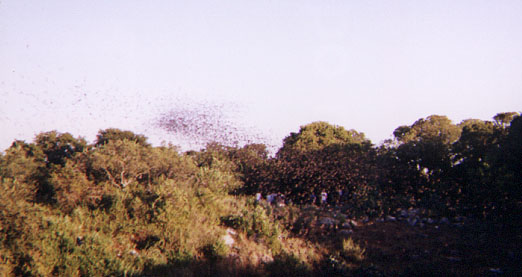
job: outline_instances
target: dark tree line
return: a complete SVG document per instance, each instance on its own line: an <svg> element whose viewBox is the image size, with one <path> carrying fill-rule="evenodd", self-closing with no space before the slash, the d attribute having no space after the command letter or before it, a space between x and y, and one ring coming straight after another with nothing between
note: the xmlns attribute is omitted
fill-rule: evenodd
<svg viewBox="0 0 522 277"><path fill-rule="evenodd" d="M331 202L336 201L337 191L342 190L347 203L367 214L376 215L387 213L398 207L420 207L440 214L513 219L522 211L522 119L518 113L499 113L492 122L473 119L454 124L445 116L435 115L417 120L411 125L399 126L394 132L394 139L376 147L360 133L323 122L316 122L301 127L300 131L289 135L275 157L259 161L244 172L245 190L249 193L261 192L266 193L278 192L299 203L306 203L312 194L319 195L323 190L331 195Z"/></svg>

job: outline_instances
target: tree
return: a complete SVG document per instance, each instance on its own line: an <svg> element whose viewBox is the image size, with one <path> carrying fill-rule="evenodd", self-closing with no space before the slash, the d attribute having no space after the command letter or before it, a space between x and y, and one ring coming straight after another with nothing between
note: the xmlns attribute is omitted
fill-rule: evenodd
<svg viewBox="0 0 522 277"><path fill-rule="evenodd" d="M314 122L300 127L300 131L297 133L292 133L283 140L283 145L276 155L281 156L294 151L309 151L318 150L331 145L362 144L371 145L370 140L366 139L364 133L360 133L354 130L347 130L340 126L332 125L326 122L320 121L318 122Z"/></svg>
<svg viewBox="0 0 522 277"><path fill-rule="evenodd" d="M87 145L86 141L82 138L75 138L69 133L60 133L56 131L51 131L38 134L35 139L35 145L42 150L46 157L46 163L49 165L65 165L66 159L70 159L75 153L80 152L87 149Z"/></svg>
<svg viewBox="0 0 522 277"><path fill-rule="evenodd" d="M370 141L365 138L363 133L352 130L347 131L343 127L331 125L325 122L315 122L301 127L299 133L292 133L284 139L284 144L274 158L261 162L254 168L246 181L246 185L250 192L277 192L282 193L296 202L304 202L310 199L311 194L319 195L322 191L329 192L331 196L338 195L338 190L342 189L346 193L351 193L360 188L375 184L375 152Z"/></svg>
<svg viewBox="0 0 522 277"><path fill-rule="evenodd" d="M517 112L507 112L503 113L499 113L492 118L494 119L496 124L501 127L504 128L508 127L510 123L513 119L519 115Z"/></svg>
<svg viewBox="0 0 522 277"><path fill-rule="evenodd" d="M461 207L469 212L477 215L482 213L484 209L491 201L492 197L496 197L496 190L493 184L496 173L496 158L498 150L498 146L501 140L499 136L498 127L493 122L470 119L463 121L459 125L462 129L462 134L458 141L453 144L452 151L453 166L451 175L455 183L454 191L459 193L452 196L459 202Z"/></svg>
<svg viewBox="0 0 522 277"><path fill-rule="evenodd" d="M518 113L511 112L509 113L500 113L494 116L495 122L463 122L463 132L461 138L454 146L456 160L455 167L455 177L461 185L463 204L469 207L473 214L493 219L518 217L522 208L522 191L521 187L522 169L521 163L522 149L521 143L522 139L522 122Z"/></svg>
<svg viewBox="0 0 522 277"><path fill-rule="evenodd" d="M44 155L41 150L33 144L28 144L22 141L15 141L5 152L5 153L0 160L0 177L13 179L22 183L35 185L40 177L41 173L40 169L45 167Z"/></svg>
<svg viewBox="0 0 522 277"><path fill-rule="evenodd" d="M146 162L148 170L146 174L143 175L141 179L148 182L148 184L157 183L158 180L171 179L177 180L182 179L194 173L196 166L193 160L189 157L185 155L181 155L177 152L177 148L171 145L169 146L164 146L151 148L146 155L147 159Z"/></svg>
<svg viewBox="0 0 522 277"><path fill-rule="evenodd" d="M384 174L392 178L394 187L410 197L410 204L415 205L424 205L433 209L447 207L452 191L450 174L452 166L452 144L460 137L461 129L455 125L446 116L432 115L425 118L421 118L409 126L401 126L394 130L395 141L394 146L384 151L385 155L380 160L380 164L393 168L395 172L383 170Z"/></svg>
<svg viewBox="0 0 522 277"><path fill-rule="evenodd" d="M503 193L500 195L498 204L503 204L502 215L507 218L511 218L514 224L520 224L520 221L516 219L520 216L522 209L522 116L516 116L510 123L508 134L501 148L505 163L505 173L504 177L499 185Z"/></svg>
<svg viewBox="0 0 522 277"><path fill-rule="evenodd" d="M104 145L110 141L119 140L124 140L133 141L140 145L145 146L151 146L147 141L147 139L144 135L136 134L130 131L124 131L119 129L113 128L108 128L110 129L100 130L98 134L95 145L97 147Z"/></svg>
<svg viewBox="0 0 522 277"><path fill-rule="evenodd" d="M48 181L54 190L54 196L57 205L63 212L71 212L75 207L81 203L88 204L94 206L96 202L101 200L102 194L102 189L100 186L96 186L92 181L88 179L84 171L84 166L82 163L81 159L67 160L64 166L61 166L51 173Z"/></svg>
<svg viewBox="0 0 522 277"><path fill-rule="evenodd" d="M400 126L394 131L394 135L399 145L397 151L398 160L409 168L411 172L415 172L418 176L407 176L416 179L420 177L429 183L438 182L448 171L451 166L451 146L459 137L461 132L460 128L452 123L446 116L432 115L424 119L420 119L410 126Z"/></svg>
<svg viewBox="0 0 522 277"><path fill-rule="evenodd" d="M121 188L125 187L131 183L136 182L145 174L149 173L149 167L147 163L150 148L142 145L136 141L132 141L125 139L121 140L110 140L106 143L98 147L91 155L92 162L91 166L93 170L103 175L114 185Z"/></svg>
<svg viewBox="0 0 522 277"><path fill-rule="evenodd" d="M477 120L466 120L458 125L462 128L462 134L458 141L453 144L453 157L457 178L463 183L475 183L483 181L492 164L491 156L495 146L499 143L499 139L496 135L496 127L492 122Z"/></svg>
<svg viewBox="0 0 522 277"><path fill-rule="evenodd" d="M522 180L522 116L516 116L510 123L509 131L504 144L504 152L507 156L508 165L515 175L515 179L519 181Z"/></svg>

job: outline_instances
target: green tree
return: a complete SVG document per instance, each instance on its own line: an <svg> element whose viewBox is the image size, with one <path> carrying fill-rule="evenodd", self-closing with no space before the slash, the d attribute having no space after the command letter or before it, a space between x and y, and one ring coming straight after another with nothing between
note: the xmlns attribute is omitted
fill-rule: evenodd
<svg viewBox="0 0 522 277"><path fill-rule="evenodd" d="M95 144L96 147L102 146L110 141L120 140L124 140L133 141L140 145L145 146L150 146L145 136L140 134L136 134L131 131L126 131L115 128L108 128L110 129L101 130L98 132Z"/></svg>
<svg viewBox="0 0 522 277"><path fill-rule="evenodd" d="M142 176L141 180L146 181L150 184L155 183L160 180L170 179L177 180L186 178L195 172L196 168L196 165L192 159L186 155L180 155L177 148L171 145L169 146L164 146L151 148L146 155L147 173Z"/></svg>
<svg viewBox="0 0 522 277"><path fill-rule="evenodd" d="M38 134L35 139L35 145L42 150L46 157L46 161L48 165L59 165L63 166L65 164L66 160L71 158L75 153L80 152L87 149L87 145L86 141L82 138L75 138L69 133L60 133L56 131L51 131Z"/></svg>
<svg viewBox="0 0 522 277"><path fill-rule="evenodd" d="M326 122L320 121L301 126L299 133L292 133L284 139L282 148L278 151L277 156L281 156L294 151L307 151L318 150L331 145L358 144L362 144L371 145L370 140L366 139L364 133L360 133L354 130L347 130L340 126L332 125Z"/></svg>
<svg viewBox="0 0 522 277"><path fill-rule="evenodd" d="M522 116L516 116L510 123L509 131L504 144L504 152L507 156L507 163L514 174L515 180L522 181Z"/></svg>
<svg viewBox="0 0 522 277"><path fill-rule="evenodd" d="M507 112L503 113L500 113L496 114L493 118L498 126L501 126L502 128L506 128L510 125L511 121L519 115L517 112Z"/></svg>
<svg viewBox="0 0 522 277"><path fill-rule="evenodd" d="M458 177L462 183L473 183L482 182L491 168L492 164L491 155L495 147L499 142L499 138L496 134L496 127L492 122L476 120L466 120L459 124L462 129L462 134L458 141L454 144L453 148L455 169Z"/></svg>
<svg viewBox="0 0 522 277"><path fill-rule="evenodd" d="M391 165L397 172L388 171L387 175L392 178L394 187L409 197L411 205L423 205L431 209L442 209L452 205L448 202L453 193L450 175L452 167L452 144L460 137L461 129L445 116L433 115L426 118L421 118L409 126L400 126L394 132L395 140L394 147L386 151L386 156L384 164Z"/></svg>
<svg viewBox="0 0 522 277"><path fill-rule="evenodd" d="M9 178L24 184L32 185L36 185L41 175L41 168L45 168L45 160L43 152L33 144L28 144L22 141L15 141L5 152L5 153L0 160L0 176L3 178Z"/></svg>
<svg viewBox="0 0 522 277"><path fill-rule="evenodd" d="M104 175L109 182L114 185L122 188L141 179L143 175L149 173L149 167L146 161L148 160L150 152L150 147L143 146L137 142L125 139L121 140L110 140L93 151L91 155L92 162L91 166L94 171L103 176Z"/></svg>
<svg viewBox="0 0 522 277"><path fill-rule="evenodd" d="M508 224L520 227L520 220L518 220L522 211L522 116L518 115L512 119L505 139L500 150L503 164L498 166L502 169L502 176L496 180L500 191L498 194L496 203L499 208L497 213L500 217L505 218Z"/></svg>
<svg viewBox="0 0 522 277"><path fill-rule="evenodd" d="M424 119L420 119L410 126L400 126L394 131L394 135L399 145L397 149L397 155L398 161L408 167L410 173L414 172L416 176L407 176L416 179L424 179L425 182L432 183L439 182L451 167L451 146L460 136L461 131L459 127L453 124L446 116L433 115Z"/></svg>
<svg viewBox="0 0 522 277"><path fill-rule="evenodd" d="M458 125L462 128L462 134L458 141L453 144L453 171L452 176L455 182L454 193L454 197L460 204L460 206L475 215L481 214L496 193L495 185L493 185L496 173L496 159L500 140L498 127L493 122L477 120L465 120Z"/></svg>
<svg viewBox="0 0 522 277"><path fill-rule="evenodd" d="M253 171L256 176L248 180L247 185L252 193L255 189L266 193L279 192L298 202L303 202L309 200L311 194L319 195L322 191L329 192L332 197L338 195L338 190L342 189L347 193L351 193L357 190L374 184L375 152L370 141L365 138L364 134L353 130L346 130L342 127L331 125L325 122L316 122L302 126L299 133L291 133L284 141L283 145L274 158L261 163Z"/></svg>
<svg viewBox="0 0 522 277"><path fill-rule="evenodd" d="M93 181L89 180L85 172L85 166L81 163L81 159L74 159L72 160L68 160L65 165L58 168L51 173L49 178L49 182L52 186L54 190L54 196L57 205L63 212L70 212L81 203L91 204L91 206L102 198L101 187L95 186Z"/></svg>

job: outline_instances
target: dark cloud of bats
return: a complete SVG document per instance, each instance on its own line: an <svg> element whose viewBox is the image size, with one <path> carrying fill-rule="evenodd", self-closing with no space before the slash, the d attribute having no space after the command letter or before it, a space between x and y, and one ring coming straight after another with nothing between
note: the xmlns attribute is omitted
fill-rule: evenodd
<svg viewBox="0 0 522 277"><path fill-rule="evenodd" d="M156 126L172 135L178 139L185 141L193 145L205 146L206 144L215 142L227 146L238 147L252 143L263 143L266 139L253 128L249 128L240 123L241 116L237 111L237 105L231 104L200 102L193 102L175 105L159 116L155 122Z"/></svg>

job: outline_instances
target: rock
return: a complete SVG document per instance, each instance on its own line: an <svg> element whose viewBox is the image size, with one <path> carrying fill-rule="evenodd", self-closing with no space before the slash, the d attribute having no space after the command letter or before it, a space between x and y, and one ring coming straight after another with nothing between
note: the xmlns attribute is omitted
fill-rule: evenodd
<svg viewBox="0 0 522 277"><path fill-rule="evenodd" d="M231 236L238 234L233 229L229 228L228 227L227 232L222 238L224 242L227 246L231 247L235 242L234 238Z"/></svg>
<svg viewBox="0 0 522 277"><path fill-rule="evenodd" d="M270 255L264 254L266 255L261 256L259 259L261 263L266 264L272 263L274 260L272 256Z"/></svg>
<svg viewBox="0 0 522 277"><path fill-rule="evenodd" d="M391 222L395 222L397 220L396 217L394 217L390 215L389 215L387 216L386 217L386 221Z"/></svg>
<svg viewBox="0 0 522 277"><path fill-rule="evenodd" d="M226 232L231 235L237 235L237 232L234 230L230 228L227 228Z"/></svg>
<svg viewBox="0 0 522 277"><path fill-rule="evenodd" d="M353 233L353 230L349 229L343 229L342 231L341 229L338 233L341 235L342 235L346 236L349 235Z"/></svg>
<svg viewBox="0 0 522 277"><path fill-rule="evenodd" d="M454 221L459 222L463 222L465 219L466 218L462 216L458 216L454 218Z"/></svg>
<svg viewBox="0 0 522 277"><path fill-rule="evenodd" d="M324 217L319 220L319 224L328 228L334 227L336 225L337 221L333 219L328 217Z"/></svg>
<svg viewBox="0 0 522 277"><path fill-rule="evenodd" d="M417 208L409 210L409 212L408 212L410 217L418 215L419 211L419 210L420 209Z"/></svg>
<svg viewBox="0 0 522 277"><path fill-rule="evenodd" d="M417 218L408 218L408 219L407 221L410 226L415 226L417 224L418 220Z"/></svg>
<svg viewBox="0 0 522 277"><path fill-rule="evenodd" d="M447 257L448 261L453 262L459 262L463 259L456 257Z"/></svg>
<svg viewBox="0 0 522 277"><path fill-rule="evenodd" d="M357 227L358 225L358 223L354 220L350 220L349 222L352 227Z"/></svg>
<svg viewBox="0 0 522 277"><path fill-rule="evenodd" d="M348 217L344 214L340 213L341 214L335 214L334 217L335 218L339 220L346 220L347 218Z"/></svg>
<svg viewBox="0 0 522 277"><path fill-rule="evenodd" d="M222 238L224 242L227 246L231 247L235 242L234 238L229 234L227 234L222 237Z"/></svg>

